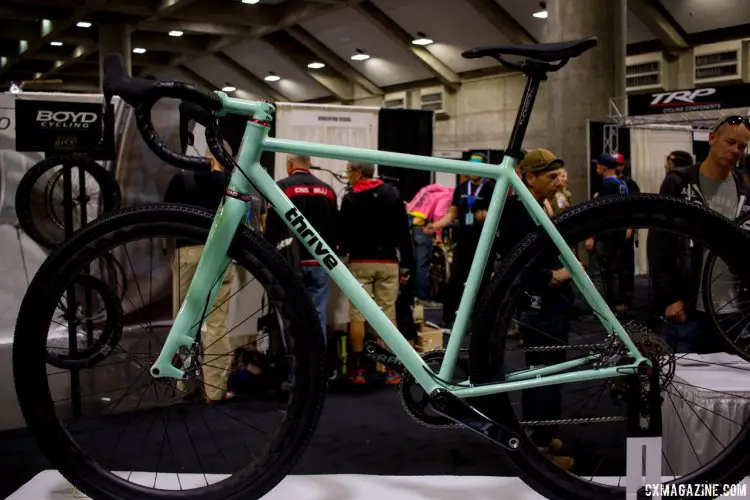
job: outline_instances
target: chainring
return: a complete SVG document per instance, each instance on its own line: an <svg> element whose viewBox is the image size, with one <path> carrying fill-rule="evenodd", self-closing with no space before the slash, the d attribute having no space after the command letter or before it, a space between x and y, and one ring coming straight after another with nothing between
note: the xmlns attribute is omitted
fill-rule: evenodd
<svg viewBox="0 0 750 500"><path fill-rule="evenodd" d="M458 428L459 425L432 410L427 393L417 384L415 379L407 370L401 375L401 382L399 386L399 393L402 404L406 413L421 425L432 428ZM421 356L429 367L437 372L445 355L445 350L440 349L427 352ZM468 354L468 350L461 350L456 365L454 380L458 378L468 379L469 373L467 364L468 360L461 357L461 354Z"/></svg>

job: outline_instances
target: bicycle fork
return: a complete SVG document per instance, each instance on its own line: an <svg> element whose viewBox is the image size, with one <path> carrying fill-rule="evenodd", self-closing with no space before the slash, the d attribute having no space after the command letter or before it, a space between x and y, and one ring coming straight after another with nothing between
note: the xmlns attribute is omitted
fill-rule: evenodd
<svg viewBox="0 0 750 500"><path fill-rule="evenodd" d="M194 345L197 334L205 318L212 310L219 290L222 285L225 273L231 261L227 256L228 250L238 226L247 215L245 202L237 199L226 198L217 212L210 231L194 276L190 284L184 300L176 316L172 327L156 360L150 369L151 375L156 378L168 377L178 379L184 379L186 373L173 365L174 356L183 348L190 348Z"/></svg>

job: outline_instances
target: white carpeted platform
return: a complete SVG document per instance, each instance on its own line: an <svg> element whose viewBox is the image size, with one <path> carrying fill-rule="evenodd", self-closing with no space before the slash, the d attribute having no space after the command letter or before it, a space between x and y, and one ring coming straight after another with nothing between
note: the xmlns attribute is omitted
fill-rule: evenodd
<svg viewBox="0 0 750 500"><path fill-rule="evenodd" d="M357 475L299 475L289 476L278 485L264 500L380 500L384 499L393 500L495 500L502 499L525 500L542 500L543 498L528 487L519 479L510 477L454 476L379 476ZM51 500L84 499L89 498L77 491L56 471L47 470L39 474L6 500ZM180 482L184 488L205 484L203 477L198 475L180 475ZM159 486L170 489L169 482L177 489L176 475L159 475ZM735 497L723 496L718 498L747 498L747 479L739 488ZM142 474L139 478L131 477L130 481L153 484L153 474ZM618 483L616 478L594 478L598 482Z"/></svg>

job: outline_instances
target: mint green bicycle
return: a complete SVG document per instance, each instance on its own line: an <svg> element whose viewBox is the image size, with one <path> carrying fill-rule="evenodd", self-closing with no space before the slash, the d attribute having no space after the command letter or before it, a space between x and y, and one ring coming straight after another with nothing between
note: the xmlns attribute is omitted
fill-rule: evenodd
<svg viewBox="0 0 750 500"><path fill-rule="evenodd" d="M569 472L548 461L532 443L514 413L509 392L579 382L612 379L630 382L634 395L632 418L634 436L647 431L640 426L643 412L653 411L660 390L653 357L641 351L592 282L569 245L603 229L642 228L671 231L701 243L723 259L738 277L748 274L749 237L734 224L699 206L656 195L616 196L582 203L551 221L514 172L537 92L548 72L559 70L571 59L596 46L596 38L565 43L481 48L464 52L466 58L491 57L527 75L527 85L502 165L491 165L379 151L316 144L268 137L274 106L268 102L234 99L221 92L206 94L187 83L138 80L125 75L120 55L110 55L105 62L105 101L119 95L134 108L137 125L146 144L163 160L182 169L206 170L209 161L172 150L159 137L151 121L151 109L160 98L178 99L202 107L212 118L206 134L210 150L232 173L218 212L172 204L156 204L120 210L77 233L51 255L35 275L21 306L14 341L14 371L18 397L25 417L44 454L71 483L93 498L258 499L274 488L301 458L316 428L326 395L325 342L312 304L299 277L274 248L246 224L248 195L253 187L260 192L385 342L388 348L367 347L372 358L397 370L426 396L432 418L411 409L413 415L435 426L469 429L505 449L519 477L547 498L586 500L625 497L623 485L599 484ZM368 162L415 169L474 175L497 180L474 260L446 350L438 358L419 355L353 277L329 244L325 242L258 162L263 151ZM176 303L174 322L160 333L134 304L124 304L125 314L148 326L149 341L121 349L129 370L142 369L136 380L148 387L135 403L153 399L151 409L135 412L126 425L117 410L96 425L97 437L85 441L79 434L90 422L66 424L86 409L112 407L112 398L100 398L60 414L52 395L57 390L46 362L45 343L56 304L79 273L89 273L96 256L143 235L163 244L132 246L118 254L120 262L130 264L140 276L157 273L145 265L144 254L159 257L164 268L170 240L190 241L205 247L183 300ZM243 432L230 427L246 415L231 401L216 405L202 405L230 419L218 430L207 416L185 404L172 406L175 387L196 379L200 328L216 304L226 272L241 268L254 276L275 308L288 361L287 408L272 410L268 401L255 402L252 428L275 416L281 422L259 454L242 451L242 457L253 463L227 475L222 461L231 462L232 443L205 448L196 444L198 437L224 433L222 444L245 437ZM503 361L508 325L528 274L547 253L554 251L571 274L573 283L608 333L606 349L591 349L581 357L548 366L507 371ZM477 292L496 234L509 188L513 189L537 226L504 259L481 298ZM736 483L748 472L748 433L746 424L733 444L696 472L673 479L675 483ZM247 116L247 124L237 162L223 150L217 119L228 114ZM130 462L95 458L100 448L111 442L129 443L137 449ZM468 376L454 382L464 334L471 331ZM182 413L185 425L165 425L158 445L148 444L155 424ZM142 298L160 293L155 287L129 289ZM201 468L200 486L181 475ZM161 274L161 292L168 304L169 278ZM179 461L192 450L198 458L186 466ZM639 397L644 377L649 380L648 398ZM122 329L124 316L107 322ZM132 395L132 388L120 391L123 401ZM93 451L83 451L82 443L94 445ZM80 383L96 386L102 378ZM526 57L520 63L503 56Z"/></svg>

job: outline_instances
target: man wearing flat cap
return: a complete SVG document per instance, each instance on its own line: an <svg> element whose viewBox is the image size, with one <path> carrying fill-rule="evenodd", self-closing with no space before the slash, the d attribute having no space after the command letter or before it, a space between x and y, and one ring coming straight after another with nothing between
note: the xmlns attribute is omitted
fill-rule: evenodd
<svg viewBox="0 0 750 500"><path fill-rule="evenodd" d="M531 269L522 285L524 289L516 313L525 348L535 346L564 345L568 343L569 321L573 300L570 274L555 254L540 258ZM517 172L538 203L543 207L544 201L552 199L564 183L564 162L547 149L535 149L528 152L517 168ZM508 255L514 246L537 227L518 197L514 195L508 198L501 220L498 235L498 249L501 259ZM561 385L523 390L522 397L523 419L527 421L554 420L561 418L562 408ZM573 458L561 454L562 443L556 434L557 429L553 426L535 427L531 438L534 443L557 464L568 471L573 465ZM528 366L548 365L565 362L565 351L526 352L526 362Z"/></svg>

